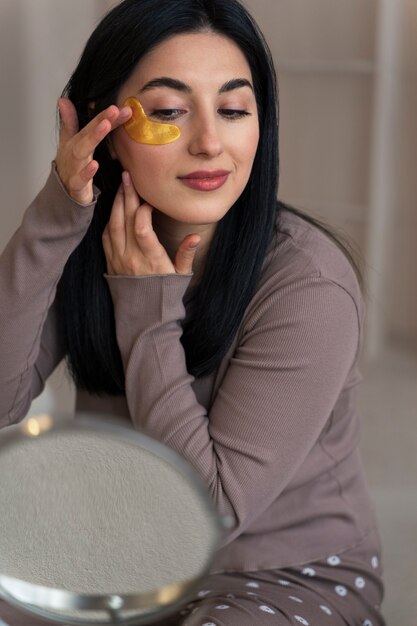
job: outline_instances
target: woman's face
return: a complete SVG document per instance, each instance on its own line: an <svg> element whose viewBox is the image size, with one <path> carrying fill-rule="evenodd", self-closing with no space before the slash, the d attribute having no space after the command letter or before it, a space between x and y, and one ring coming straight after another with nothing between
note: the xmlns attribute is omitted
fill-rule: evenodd
<svg viewBox="0 0 417 626"><path fill-rule="evenodd" d="M167 216L177 221L192 224L214 224L224 216L244 190L249 178L259 139L258 116L250 68L240 48L228 38L210 32L177 35L160 44L141 60L118 94L117 104L121 106L127 97L134 96L140 101L147 116L152 120L172 123L180 128L181 136L173 143L157 146L140 144L133 140L122 126L112 133L112 150L124 169L130 172L135 187L141 198Z"/></svg>

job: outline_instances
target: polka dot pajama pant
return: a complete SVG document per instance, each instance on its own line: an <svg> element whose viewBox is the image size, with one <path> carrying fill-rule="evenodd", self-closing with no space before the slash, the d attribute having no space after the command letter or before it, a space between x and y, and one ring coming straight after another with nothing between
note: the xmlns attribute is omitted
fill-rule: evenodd
<svg viewBox="0 0 417 626"><path fill-rule="evenodd" d="M175 614L153 623L156 626L349 626L386 626L379 610L383 594L379 553L377 549L371 551L367 545L366 549L360 547L304 566L265 571L217 574L205 577L192 600ZM9 626L46 626L50 623L16 610L0 601L0 626L2 617Z"/></svg>
<svg viewBox="0 0 417 626"><path fill-rule="evenodd" d="M209 575L198 590L197 597L173 617L158 622L157 626L346 626L384 626L385 622L380 612L383 593L379 553L362 554L359 548L300 567L254 572Z"/></svg>

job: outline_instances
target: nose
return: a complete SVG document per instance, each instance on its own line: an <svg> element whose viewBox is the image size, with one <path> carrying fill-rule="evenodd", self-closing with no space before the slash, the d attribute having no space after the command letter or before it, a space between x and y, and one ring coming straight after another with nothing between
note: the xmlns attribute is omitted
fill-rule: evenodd
<svg viewBox="0 0 417 626"><path fill-rule="evenodd" d="M189 144L189 152L194 156L201 156L207 158L213 158L222 154L223 150L223 145L221 136L219 130L217 121L214 115L204 114L205 115L198 116L193 125L191 138Z"/></svg>

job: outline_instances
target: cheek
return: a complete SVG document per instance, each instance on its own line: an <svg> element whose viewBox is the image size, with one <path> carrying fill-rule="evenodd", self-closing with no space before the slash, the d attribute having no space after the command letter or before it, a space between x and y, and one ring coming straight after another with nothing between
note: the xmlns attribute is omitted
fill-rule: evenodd
<svg viewBox="0 0 417 626"><path fill-rule="evenodd" d="M245 134L241 139L237 148L236 156L240 162L242 172L248 177L250 174L256 154L258 146L259 140L259 132L256 128L253 132Z"/></svg>
<svg viewBox="0 0 417 626"><path fill-rule="evenodd" d="M115 137L113 143L115 155L118 159L124 169L128 170L132 177L135 187L139 193L143 190L157 183L166 172L172 160L169 155L169 149L165 146L146 146L133 141L126 133Z"/></svg>
<svg viewBox="0 0 417 626"><path fill-rule="evenodd" d="M129 170L135 187L140 196L149 201L153 198L156 192L159 193L165 188L164 181L166 178L166 172L160 159L157 159L150 157L134 163Z"/></svg>
<svg viewBox="0 0 417 626"><path fill-rule="evenodd" d="M254 127L254 128L240 135L236 141L236 134L234 138L235 146L235 151L237 155L240 155L240 161L243 163L248 164L252 163L256 153L259 141L259 131L258 127Z"/></svg>
<svg viewBox="0 0 417 626"><path fill-rule="evenodd" d="M250 136L247 144L248 148L248 152L252 161L254 160L258 147L260 134L259 136L259 128L257 127Z"/></svg>

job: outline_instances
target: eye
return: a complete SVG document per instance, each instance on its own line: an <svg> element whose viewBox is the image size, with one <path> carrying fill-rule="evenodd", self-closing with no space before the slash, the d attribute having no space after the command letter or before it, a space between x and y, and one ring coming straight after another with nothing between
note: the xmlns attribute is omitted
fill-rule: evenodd
<svg viewBox="0 0 417 626"><path fill-rule="evenodd" d="M237 120L252 115L251 113L245 110L227 109L219 109L218 111L221 115L227 119L233 120Z"/></svg>
<svg viewBox="0 0 417 626"><path fill-rule="evenodd" d="M176 119L186 112L185 110L177 109L157 109L152 111L149 115L149 117L163 121L171 121Z"/></svg>

